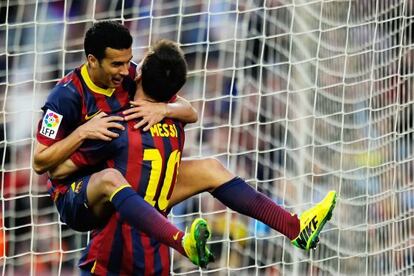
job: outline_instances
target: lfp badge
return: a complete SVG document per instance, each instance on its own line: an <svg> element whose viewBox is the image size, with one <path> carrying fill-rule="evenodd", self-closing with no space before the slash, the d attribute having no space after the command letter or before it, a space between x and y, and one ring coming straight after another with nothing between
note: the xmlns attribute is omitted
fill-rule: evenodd
<svg viewBox="0 0 414 276"><path fill-rule="evenodd" d="M43 118L42 125L40 132L43 135L49 138L55 139L61 122L63 117L63 116L59 114L48 109L45 114Z"/></svg>

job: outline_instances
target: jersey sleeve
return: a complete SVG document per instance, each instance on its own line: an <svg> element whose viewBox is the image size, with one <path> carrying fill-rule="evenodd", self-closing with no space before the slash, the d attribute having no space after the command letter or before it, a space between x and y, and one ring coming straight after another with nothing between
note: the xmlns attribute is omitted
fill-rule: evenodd
<svg viewBox="0 0 414 276"><path fill-rule="evenodd" d="M119 134L118 137L108 142L101 140L86 140L78 150L73 153L70 158L75 165L80 168L89 166L93 166L111 158L117 153L124 144L124 140L127 135L127 128L122 131L118 129L111 129L111 131Z"/></svg>
<svg viewBox="0 0 414 276"><path fill-rule="evenodd" d="M75 90L66 84L64 85L57 85L51 92L48 97L44 106L42 107L43 115L38 124L38 130L36 136L39 143L49 146L58 141L63 139L79 125L81 120L80 116L81 116L82 103L80 94Z"/></svg>

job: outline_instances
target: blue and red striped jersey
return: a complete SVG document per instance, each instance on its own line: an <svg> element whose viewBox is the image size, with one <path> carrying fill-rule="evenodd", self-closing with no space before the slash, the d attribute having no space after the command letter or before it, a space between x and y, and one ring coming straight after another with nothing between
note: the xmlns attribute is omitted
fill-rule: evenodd
<svg viewBox="0 0 414 276"><path fill-rule="evenodd" d="M122 85L116 88L103 89L95 85L90 78L85 64L73 70L60 80L52 90L42 108L43 112L43 116L38 125L37 140L42 144L49 146L69 135L72 131L101 111L108 114L112 114L128 107L129 101L135 93L135 84L134 80L136 72L136 64L132 62L129 71L129 77L124 78Z"/></svg>
<svg viewBox="0 0 414 276"><path fill-rule="evenodd" d="M166 118L146 132L142 130L134 130L135 121L124 122L126 129L122 131L115 130L121 135L110 142L98 141L89 141L70 157L80 167L93 165L105 160L108 167L115 168L123 174L128 182L137 192L141 196L163 214L167 214L168 202L175 185L178 167L180 163L185 138L183 124L176 120ZM169 255L169 248L120 220L118 214L114 214L105 227L94 232L91 240L80 261L80 267L91 270L98 275L105 275L109 272L121 275L169 275L170 262Z"/></svg>
<svg viewBox="0 0 414 276"><path fill-rule="evenodd" d="M49 146L67 136L79 126L101 111L108 114L112 114L129 107L129 102L134 96L136 87L134 79L136 75L136 64L131 62L129 70L129 76L123 79L122 85L114 89L104 89L97 86L92 82L88 73L86 64L83 65L69 72L64 78L60 80L52 90L42 108L43 112L43 116L38 125L37 138L38 142L44 145ZM53 198L56 199L58 194L66 192L68 186L77 175L76 175L58 183L54 181L48 181L49 190Z"/></svg>

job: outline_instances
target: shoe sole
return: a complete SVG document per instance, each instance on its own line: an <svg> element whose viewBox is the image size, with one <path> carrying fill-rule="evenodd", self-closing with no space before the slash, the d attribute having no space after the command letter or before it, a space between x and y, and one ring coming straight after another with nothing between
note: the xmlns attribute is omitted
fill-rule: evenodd
<svg viewBox="0 0 414 276"><path fill-rule="evenodd" d="M306 248L306 250L313 249L315 249L319 241L319 235L321 231L327 222L332 218L333 212L334 209L336 205L337 194L335 191L335 197L334 195L333 199L331 203L331 206L327 214L317 229L311 237L308 244Z"/></svg>
<svg viewBox="0 0 414 276"><path fill-rule="evenodd" d="M195 231L196 235L195 239L196 241L196 247L199 260L199 266L203 268L206 268L208 263L209 263L210 258L211 257L206 255L206 248L207 240L209 239L210 235L210 231L207 224L206 223L203 219L198 219Z"/></svg>

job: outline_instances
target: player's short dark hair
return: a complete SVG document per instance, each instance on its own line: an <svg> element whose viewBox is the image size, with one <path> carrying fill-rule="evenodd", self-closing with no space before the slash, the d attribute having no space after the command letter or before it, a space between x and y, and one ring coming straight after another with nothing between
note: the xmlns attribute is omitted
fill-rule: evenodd
<svg viewBox="0 0 414 276"><path fill-rule="evenodd" d="M145 93L147 95L158 102L167 102L179 91L186 82L187 66L183 52L178 45L178 44L172 41L163 39L157 42L153 45L145 58L141 69L142 71L142 86Z"/></svg>
<svg viewBox="0 0 414 276"><path fill-rule="evenodd" d="M102 21L94 24L86 33L84 41L84 50L87 57L90 53L100 61L105 57L105 50L107 47L119 50L125 49L129 49L132 44L132 37L128 29L123 25L115 21Z"/></svg>

